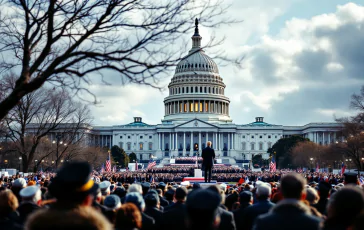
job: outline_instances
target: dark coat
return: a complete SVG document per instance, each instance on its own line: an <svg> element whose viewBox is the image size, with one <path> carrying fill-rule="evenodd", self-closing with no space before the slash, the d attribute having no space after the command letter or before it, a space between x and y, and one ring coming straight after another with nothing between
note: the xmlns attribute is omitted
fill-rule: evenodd
<svg viewBox="0 0 364 230"><path fill-rule="evenodd" d="M17 212L13 212L7 217L0 217L0 230L21 230L23 229L21 225L19 223L19 215Z"/></svg>
<svg viewBox="0 0 364 230"><path fill-rule="evenodd" d="M144 213L142 213L142 228L140 229L145 230L152 230L156 229L155 226L155 220L151 217Z"/></svg>
<svg viewBox="0 0 364 230"><path fill-rule="evenodd" d="M160 200L160 204L162 207L166 207L169 206L170 202L169 204L169 200L168 202L164 197L160 196L159 195Z"/></svg>
<svg viewBox="0 0 364 230"><path fill-rule="evenodd" d="M244 224L243 226L239 226L238 230L240 229L243 230L248 230L252 229L254 221L258 216L270 212L268 211L276 205L268 200L259 200L257 203L251 206L246 208L243 214Z"/></svg>
<svg viewBox="0 0 364 230"><path fill-rule="evenodd" d="M236 227L236 229L242 229L245 223L244 217L244 213L245 209L251 206L251 204L249 203L240 203L240 208L236 210L233 211L234 218Z"/></svg>
<svg viewBox="0 0 364 230"><path fill-rule="evenodd" d="M151 217L155 220L155 229L160 229L162 224L163 216L163 212L159 210L155 207L147 207L144 212L146 214Z"/></svg>
<svg viewBox="0 0 364 230"><path fill-rule="evenodd" d="M187 211L186 206L184 203L178 202L168 207L170 208L163 214L163 224L162 229L167 230L172 230L170 229L177 230L183 230L187 229L186 218L187 220Z"/></svg>
<svg viewBox="0 0 364 230"><path fill-rule="evenodd" d="M312 215L309 207L302 202L294 199L286 199L281 201L267 213L257 217L254 223L253 230L289 230L293 229L298 230L305 230L309 229L312 230L319 229L320 219Z"/></svg>
<svg viewBox="0 0 364 230"><path fill-rule="evenodd" d="M224 208L219 207L218 209L218 213L220 216L220 220L221 218L220 224L218 229L221 230L235 230L236 228L235 224L234 217L233 213L230 212L223 209Z"/></svg>
<svg viewBox="0 0 364 230"><path fill-rule="evenodd" d="M215 153L214 149L210 148L211 147L206 147L206 148L202 150L202 154L203 162L202 161L203 168L202 166L203 170L205 168L212 168L215 157Z"/></svg>
<svg viewBox="0 0 364 230"><path fill-rule="evenodd" d="M326 215L327 214L326 209L328 201L328 199L326 198L322 199L320 199L317 204L311 205L314 207L322 214Z"/></svg>
<svg viewBox="0 0 364 230"><path fill-rule="evenodd" d="M17 210L19 214L19 222L20 224L24 224L25 223L28 216L28 215L32 213L40 208L39 206L33 203L21 203L18 208Z"/></svg>

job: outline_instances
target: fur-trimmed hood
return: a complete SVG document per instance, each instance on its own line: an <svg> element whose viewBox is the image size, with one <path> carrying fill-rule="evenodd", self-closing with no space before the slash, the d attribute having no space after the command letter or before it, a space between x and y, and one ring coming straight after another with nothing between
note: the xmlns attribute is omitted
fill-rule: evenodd
<svg viewBox="0 0 364 230"><path fill-rule="evenodd" d="M305 203L295 199L284 199L277 203L270 211L270 213L276 213L290 211L295 211L300 212L305 214L310 215L312 214L309 205L308 207Z"/></svg>

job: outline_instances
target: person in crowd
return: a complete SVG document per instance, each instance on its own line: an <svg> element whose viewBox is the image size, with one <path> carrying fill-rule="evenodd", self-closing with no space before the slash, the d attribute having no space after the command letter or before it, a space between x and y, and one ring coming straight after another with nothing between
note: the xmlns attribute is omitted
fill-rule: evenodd
<svg viewBox="0 0 364 230"><path fill-rule="evenodd" d="M25 179L23 178L16 178L18 179L14 180L13 185L12 183L11 189L15 196L17 197L19 203L21 201L20 190L21 190L27 186L27 183Z"/></svg>
<svg viewBox="0 0 364 230"><path fill-rule="evenodd" d="M318 187L319 201L315 204L311 206L315 207L317 210L317 211L324 215L326 215L326 209L329 198L329 195L332 188L330 184L326 182L322 181L320 183L319 181Z"/></svg>
<svg viewBox="0 0 364 230"><path fill-rule="evenodd" d="M28 216L28 215L32 213L40 208L39 205L41 204L42 200L40 188L37 186L33 185L22 189L19 194L21 196L22 200L17 210L19 214L19 222L20 224L24 224Z"/></svg>
<svg viewBox="0 0 364 230"><path fill-rule="evenodd" d="M97 210L103 213L106 211L106 207L101 204L102 200L102 195L101 190L98 184L95 185L97 185L97 189L95 189L95 191L93 195L93 199L94 198L92 203L92 207L93 207Z"/></svg>
<svg viewBox="0 0 364 230"><path fill-rule="evenodd" d="M142 193L143 197L147 194L150 189L151 186L149 182L144 182L141 184L142 188Z"/></svg>
<svg viewBox="0 0 364 230"><path fill-rule="evenodd" d="M213 230L218 228L220 224L220 218L218 210L221 202L221 198L219 194L215 192L210 189L198 189L190 192L187 197L186 204L187 214L188 230L202 230L200 229L209 230Z"/></svg>
<svg viewBox="0 0 364 230"><path fill-rule="evenodd" d="M141 230L142 228L142 217L141 213L137 207L137 206L132 203L126 203L119 209L118 210L116 214L115 226L115 230Z"/></svg>
<svg viewBox="0 0 364 230"><path fill-rule="evenodd" d="M111 190L110 189L111 183L108 181L104 181L99 184L99 188L101 189L102 197L101 204L103 204L103 202L106 197L107 196L111 194Z"/></svg>
<svg viewBox="0 0 364 230"><path fill-rule="evenodd" d="M140 184L131 184L128 189L127 192L128 193L136 192L140 194L143 194L142 188Z"/></svg>
<svg viewBox="0 0 364 230"><path fill-rule="evenodd" d="M219 186L218 186L212 185L214 186L209 186L207 189L212 191L219 195L220 197L220 206L217 211L217 212L220 217L220 224L218 229L221 230L234 230L236 229L234 217L233 213L226 211L225 207L223 204L224 204L224 199L223 197L224 195L222 190L220 190Z"/></svg>
<svg viewBox="0 0 364 230"><path fill-rule="evenodd" d="M91 207L85 206L79 206L75 208L67 211L50 212L46 209L40 210L31 215L26 223L25 229L30 230L62 230L66 229L71 230L81 229L104 230L112 230L113 228L107 219L100 213Z"/></svg>
<svg viewBox="0 0 364 230"><path fill-rule="evenodd" d="M210 141L207 142L207 146L206 148L202 150L202 159L203 157L202 167L205 172L204 179L205 177L205 183L210 182L211 180L211 172L213 165L215 157L215 153L214 149L211 148L212 142Z"/></svg>
<svg viewBox="0 0 364 230"><path fill-rule="evenodd" d="M233 190L225 199L225 205L229 211L232 211L232 207L234 203L238 202L239 198L239 195L237 191Z"/></svg>
<svg viewBox="0 0 364 230"><path fill-rule="evenodd" d="M163 212L159 210L160 204L159 197L156 191L154 190L150 190L144 197L144 198L146 206L144 213L151 217L155 220L155 223L156 229L160 229L162 224L163 216Z"/></svg>
<svg viewBox="0 0 364 230"><path fill-rule="evenodd" d="M120 199L121 203L124 203L126 192L125 188L121 186L119 187L117 187L114 192L113 194L118 196Z"/></svg>
<svg viewBox="0 0 364 230"><path fill-rule="evenodd" d="M306 179L302 175L295 173L290 173L282 177L280 186L282 191L283 199L275 206L271 209L269 213L258 216L255 221L253 229L256 230L263 230L278 229L285 230L292 229L301 230L313 229L311 230L319 229L320 219L312 215L309 207L300 200L305 200L305 191Z"/></svg>
<svg viewBox="0 0 364 230"><path fill-rule="evenodd" d="M239 208L233 211L234 218L236 227L236 229L243 229L244 223L245 225L244 216L244 212L246 208L250 207L253 203L253 194L249 191L244 191L239 194Z"/></svg>
<svg viewBox="0 0 364 230"><path fill-rule="evenodd" d="M312 214L317 217L322 218L323 218L322 214L313 206L317 204L319 200L319 196L317 191L316 190L316 189L309 187L310 188L306 188L306 204L310 207L311 211Z"/></svg>
<svg viewBox="0 0 364 230"><path fill-rule="evenodd" d="M155 226L155 220L151 217L144 213L145 207L145 202L140 192L128 192L125 198L125 203L132 203L137 206L142 216L142 230L152 230L156 229Z"/></svg>
<svg viewBox="0 0 364 230"><path fill-rule="evenodd" d="M357 185L358 181L358 177L357 173L352 172L348 172L344 174L344 184L347 185Z"/></svg>
<svg viewBox="0 0 364 230"><path fill-rule="evenodd" d="M163 193L162 189L159 188L155 191L157 191L159 197L160 203L161 206L165 208L166 207L170 205L169 201L168 201L163 197Z"/></svg>
<svg viewBox="0 0 364 230"><path fill-rule="evenodd" d="M20 230L22 229L21 225L18 224L19 218L18 214L16 211L19 205L18 200L14 194L11 190L6 189L2 191L0 191L0 229L9 230Z"/></svg>
<svg viewBox="0 0 364 230"><path fill-rule="evenodd" d="M98 187L91 178L92 168L87 162L72 162L61 167L57 174L49 185L48 188L50 194L56 198L56 202L51 205L47 210L41 210L34 213L35 217L31 218L32 215L30 215L27 222L31 219L31 224L28 226L34 226L30 229L35 229L42 228L43 225L38 225L35 223L45 220L58 219L58 221L50 221L45 224L48 229L60 229L60 223L63 219L70 227L73 222L67 219L71 216L73 217L69 219L74 219L73 215L80 215L80 216L88 214L91 216L96 215L95 218L100 217L92 212L98 212L92 208L85 208L91 206L93 202L93 194L97 192ZM101 214L102 218L101 222L107 220ZM79 212L75 211L80 208Z"/></svg>
<svg viewBox="0 0 364 230"><path fill-rule="evenodd" d="M174 198L176 202L165 208L163 215L162 229L168 230L171 229L178 230L182 230L187 229L186 221L187 217L186 207L185 203L188 192L186 187L180 187L176 189L176 190Z"/></svg>
<svg viewBox="0 0 364 230"><path fill-rule="evenodd" d="M121 207L121 203L120 198L116 195L112 195L114 194L107 196L104 201L104 205L105 209L103 212L103 213L108 220L113 224L116 216L116 211Z"/></svg>
<svg viewBox="0 0 364 230"><path fill-rule="evenodd" d="M244 227L240 229L244 229L248 230L252 229L254 221L258 216L263 214L268 213L269 210L274 207L274 203L270 202L271 192L271 188L269 184L265 183L263 183L258 186L256 190L256 196L257 202L253 204L253 205L246 208L243 214L244 226L238 226L240 227Z"/></svg>
<svg viewBox="0 0 364 230"><path fill-rule="evenodd" d="M364 211L364 196L363 192L360 188L352 186L348 186L341 189L334 194L329 201L328 206L327 219L325 220L323 230L346 230L352 224L355 219L360 213Z"/></svg>

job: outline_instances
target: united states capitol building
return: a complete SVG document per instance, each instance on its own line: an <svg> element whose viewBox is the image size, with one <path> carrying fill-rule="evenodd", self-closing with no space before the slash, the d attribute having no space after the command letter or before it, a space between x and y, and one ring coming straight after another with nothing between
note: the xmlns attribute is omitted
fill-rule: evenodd
<svg viewBox="0 0 364 230"><path fill-rule="evenodd" d="M257 117L248 124L235 124L229 115L230 107L230 100L225 94L226 86L216 64L204 51L201 47L202 38L199 33L198 21L192 38L192 47L188 54L179 62L169 85L169 94L164 100L165 115L160 124L153 125L144 123L141 117L134 117L133 122L124 125L104 126L91 126L87 142L91 145L111 147L117 145L124 149L128 154L132 152L136 153L138 159L143 161L149 159L151 155L155 156L159 159L181 156L193 156L204 148L207 141L211 141L218 157L237 161L250 160L253 155L262 154L264 159L268 158L267 150L281 138L297 135L307 138L316 143L325 145L336 141L336 133L341 126L336 123L310 123L303 126L285 126L266 123L263 117ZM53 140L56 135L50 135Z"/></svg>

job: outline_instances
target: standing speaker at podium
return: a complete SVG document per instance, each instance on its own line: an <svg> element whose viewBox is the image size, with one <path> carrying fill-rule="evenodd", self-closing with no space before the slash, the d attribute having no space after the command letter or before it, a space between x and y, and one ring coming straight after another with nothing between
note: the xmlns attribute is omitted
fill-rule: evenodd
<svg viewBox="0 0 364 230"><path fill-rule="evenodd" d="M211 180L211 171L214 163L215 155L215 151L211 147L212 144L211 141L209 141L207 142L207 146L206 148L202 150L202 159L203 157L202 166L202 170L205 171L205 176L204 174L205 182L210 182ZM207 177L208 175L208 179Z"/></svg>

